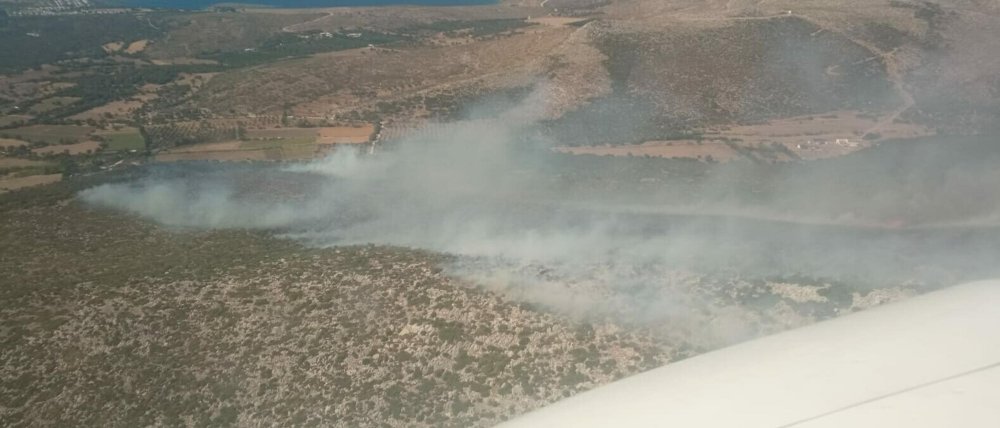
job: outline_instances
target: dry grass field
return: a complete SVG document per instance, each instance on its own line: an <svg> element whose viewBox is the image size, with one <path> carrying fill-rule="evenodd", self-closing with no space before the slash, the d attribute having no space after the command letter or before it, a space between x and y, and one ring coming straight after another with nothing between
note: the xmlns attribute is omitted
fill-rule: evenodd
<svg viewBox="0 0 1000 428"><path fill-rule="evenodd" d="M27 145L28 142L21 140L5 138L0 138L0 148L4 149L9 148L17 147Z"/></svg>
<svg viewBox="0 0 1000 428"><path fill-rule="evenodd" d="M248 140L282 140L307 139L320 144L355 144L369 142L374 132L374 127L371 123L362 125L329 127L299 128L276 128L250 129L246 131L244 137Z"/></svg>
<svg viewBox="0 0 1000 428"><path fill-rule="evenodd" d="M65 153L65 154L74 155L92 153L97 152L101 147L99 142L95 141L86 141L81 143L51 145L43 147L32 149L32 153L43 155L51 155Z"/></svg>
<svg viewBox="0 0 1000 428"><path fill-rule="evenodd" d="M371 139L374 133L374 126L370 124L354 127L347 126L335 127L324 127L318 128L318 134L317 144L361 144L368 143Z"/></svg>
<svg viewBox="0 0 1000 428"><path fill-rule="evenodd" d="M5 127L19 124L30 120L34 117L27 115L0 115L0 127Z"/></svg>
<svg viewBox="0 0 1000 428"><path fill-rule="evenodd" d="M47 162L29 159L16 158L12 157L0 157L0 169L9 169L30 167L43 166L48 164Z"/></svg>
<svg viewBox="0 0 1000 428"><path fill-rule="evenodd" d="M320 153L314 138L294 138L290 139L235 141L189 145L176 147L159 153L154 157L154 161L165 162L207 160L218 161L275 161L311 159Z"/></svg>
<svg viewBox="0 0 1000 428"><path fill-rule="evenodd" d="M256 150L226 150L214 151L207 149L191 152L177 151L168 151L159 153L154 157L154 161L161 162L194 161L256 161L279 160L280 156L280 151ZM212 145L221 143L209 143Z"/></svg>
<svg viewBox="0 0 1000 428"><path fill-rule="evenodd" d="M18 176L0 176L0 193L23 189L25 188L44 185L54 183L63 179L62 174L39 174L41 175Z"/></svg>
<svg viewBox="0 0 1000 428"><path fill-rule="evenodd" d="M80 101L80 97L53 97L49 98L46 98L31 106L28 111L34 115L40 115L61 107L67 106Z"/></svg>
<svg viewBox="0 0 1000 428"><path fill-rule="evenodd" d="M113 101L107 104L70 116L71 120L84 120L82 121L93 120L99 121L106 120L121 120L127 118L133 113L144 105L150 98L146 98L145 101L136 99Z"/></svg>
<svg viewBox="0 0 1000 428"><path fill-rule="evenodd" d="M65 125L32 125L26 127L0 130L0 135L9 135L19 139L34 142L43 142L49 144L60 144L70 142L79 142L89 137L97 128L87 126Z"/></svg>
<svg viewBox="0 0 1000 428"><path fill-rule="evenodd" d="M309 128L277 128L249 129L244 132L244 140L178 146L159 153L154 160L163 162L201 160L232 161L277 160L295 160L308 159L323 155L337 146L345 144L368 144L374 132L374 126L370 124L355 126L321 127Z"/></svg>
<svg viewBox="0 0 1000 428"><path fill-rule="evenodd" d="M0 156L0 193L33 186L46 184L61 180L62 174L52 174L53 163L47 161Z"/></svg>

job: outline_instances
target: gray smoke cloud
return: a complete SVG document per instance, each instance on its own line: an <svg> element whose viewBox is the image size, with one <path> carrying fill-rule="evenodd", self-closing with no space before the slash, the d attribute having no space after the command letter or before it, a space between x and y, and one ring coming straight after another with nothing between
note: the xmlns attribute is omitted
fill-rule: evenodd
<svg viewBox="0 0 1000 428"><path fill-rule="evenodd" d="M431 125L372 155L363 150L339 149L323 160L287 165L170 165L153 167L147 178L129 183L105 184L82 192L79 197L90 204L127 211L169 226L266 229L313 246L372 244L423 248L458 255L449 272L475 285L578 316L613 316L644 324L681 316L690 309L683 286L711 275L746 277L796 276L888 286L917 281L946 283L995 275L1000 254L1000 234L996 230L1000 153L992 144L971 143L943 149L931 143L829 161L761 167L753 164L708 165L674 160L577 158L549 153L546 148L557 143L537 130L544 107L544 91L538 91L517 106L490 118Z"/></svg>

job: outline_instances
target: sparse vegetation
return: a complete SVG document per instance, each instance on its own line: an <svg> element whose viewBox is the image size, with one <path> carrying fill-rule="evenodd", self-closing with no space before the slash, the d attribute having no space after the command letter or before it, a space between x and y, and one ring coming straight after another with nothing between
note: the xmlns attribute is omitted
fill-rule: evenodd
<svg viewBox="0 0 1000 428"><path fill-rule="evenodd" d="M315 250L249 231L168 231L127 216L96 210L72 202L57 211L38 202L71 198L72 182L15 194L26 202L13 211L1 195L5 221L1 224L5 256L0 267L13 274L0 279L5 327L0 337L7 381L2 382L4 421L46 420L134 425L194 418L213 425L266 421L288 425L330 419L356 426L370 426L373 414L380 423L404 423L411 426L483 426L560 397L582 382L601 383L657 363L613 355L606 350L623 347L668 358L669 354L638 334L618 333L587 338L611 366L589 366L589 374L562 374L557 343L584 347L572 333L575 323L550 315L526 311L495 296L461 287L432 269L443 256L398 248L361 247ZM420 296L445 305L436 310L404 304L403 296ZM527 328L533 331L525 345L504 340L507 331ZM142 413L112 404L131 402L137 394L151 398ZM500 391L489 385L524 385ZM55 192L48 200L32 192ZM132 392L116 387L127 380ZM104 412L92 412L95 405L108 406Z"/></svg>
<svg viewBox="0 0 1000 428"><path fill-rule="evenodd" d="M651 7L652 0L613 4L604 0L552 0L544 4L451 8L395 7L296 11L246 10L226 4L209 11L58 11L49 16L22 16L6 2L0 12L0 420L5 425L168 426L487 426L564 397L714 347L875 306L994 269L957 262L940 271L913 262L927 282L741 271L745 260L732 256L723 269L706 261L725 245L685 252L675 266L619 266L598 262L573 267L579 277L565 278L540 266L370 244L316 249L286 238L288 230L204 229L160 226L134 215L88 205L76 197L82 189L188 167L195 183L205 171L232 173L235 192L286 201L313 198L314 175L292 177L282 164L262 175L259 163L314 158L341 144L363 144L378 156L405 143L410 131L449 129L425 123L497 117L503 111L529 117L517 155L529 160L498 179L532 183L508 198L551 216L545 189L554 189L587 207L593 193L613 195L617 216L659 216L657 205L747 207L751 217L762 207L836 224L799 226L770 218L724 218L726 226L759 221L761 231L801 227L832 237L883 232L904 241L925 231L905 227L949 220L956 210L995 219L990 189L969 197L951 192L943 199L912 197L926 187L944 189L966 183L934 165L966 164L988 179L998 161L994 135L1000 131L1000 73L981 47L998 38L1000 26L972 2L960 8L923 1L892 1L846 11L822 2L763 2L748 10ZM609 309L581 316L544 299L451 275L463 263L487 265L573 289L575 304L599 301ZM664 287L612 287L594 279L633 269L663 280ZM774 264L800 255L785 241L751 255ZM1000 240L972 227L960 238L989 254ZM893 141L931 134L924 124L949 134L988 134L983 138ZM655 302L691 309L682 322ZM638 144L659 145L665 158L635 150ZM821 194L823 198L781 198L788 191ZM656 217L641 234L673 225ZM909 247L893 255L922 260ZM839 229L838 221L866 226ZM899 205L913 211L895 217Z"/></svg>
<svg viewBox="0 0 1000 428"><path fill-rule="evenodd" d="M200 55L201 58L214 60L228 67L244 67L268 63L283 59L308 56L319 53L359 48L371 45L382 45L403 40L401 37L386 33L380 33L368 31L358 32L356 37L350 37L343 34L314 31L306 33L282 33L271 37L257 46L236 51L205 52Z"/></svg>
<svg viewBox="0 0 1000 428"><path fill-rule="evenodd" d="M470 21L462 20L443 20L405 27L398 31L402 33L427 36L438 33L442 33L448 37L468 36L474 38L481 38L503 33L530 26L537 25L522 19L491 19Z"/></svg>
<svg viewBox="0 0 1000 428"><path fill-rule="evenodd" d="M108 54L100 47L107 43L124 40L155 39L162 35L162 29L168 26L169 13L153 13L144 15L128 14L55 16L56 17L22 17L9 20L7 25L0 27L0 72L14 72L66 60L74 60L82 58L93 59L104 58Z"/></svg>

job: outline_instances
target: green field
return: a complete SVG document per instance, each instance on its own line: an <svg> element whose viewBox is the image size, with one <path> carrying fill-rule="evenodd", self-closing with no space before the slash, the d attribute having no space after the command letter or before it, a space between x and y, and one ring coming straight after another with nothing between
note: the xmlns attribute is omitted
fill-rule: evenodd
<svg viewBox="0 0 1000 428"><path fill-rule="evenodd" d="M145 140L139 131L134 128L127 128L123 130L99 134L104 139L107 144L106 149L112 151L123 151L136 150L138 151L145 150L146 146Z"/></svg>

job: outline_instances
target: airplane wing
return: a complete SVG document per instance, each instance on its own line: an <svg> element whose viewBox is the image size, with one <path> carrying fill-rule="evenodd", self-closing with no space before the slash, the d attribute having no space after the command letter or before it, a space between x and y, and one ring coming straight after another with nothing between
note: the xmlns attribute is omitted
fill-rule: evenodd
<svg viewBox="0 0 1000 428"><path fill-rule="evenodd" d="M703 354L588 391L502 424L505 428L528 427L809 427L1000 427L1000 280L964 284L892 304Z"/></svg>

